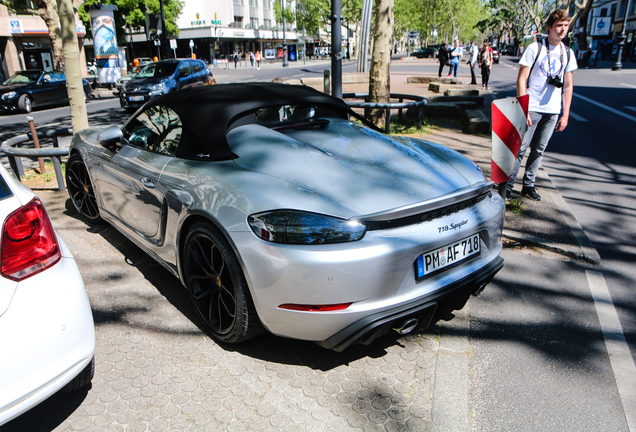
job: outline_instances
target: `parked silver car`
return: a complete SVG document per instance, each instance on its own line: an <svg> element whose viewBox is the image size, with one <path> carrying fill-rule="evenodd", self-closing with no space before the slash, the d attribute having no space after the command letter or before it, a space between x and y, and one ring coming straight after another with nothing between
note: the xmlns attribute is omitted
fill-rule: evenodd
<svg viewBox="0 0 636 432"><path fill-rule="evenodd" d="M75 207L85 218L96 223L105 219L175 275L187 289L200 318L216 340L235 344L257 335L264 329L281 336L313 341L327 348L342 350L353 343L368 343L392 328L404 333L428 325L437 309L461 309L471 294L478 293L504 264L500 255L504 204L477 166L461 155L442 146L415 139L389 136L351 120L356 114L342 101L306 87L267 83L249 83L191 88L152 99L123 126L84 130L74 135L67 167L68 190Z"/></svg>

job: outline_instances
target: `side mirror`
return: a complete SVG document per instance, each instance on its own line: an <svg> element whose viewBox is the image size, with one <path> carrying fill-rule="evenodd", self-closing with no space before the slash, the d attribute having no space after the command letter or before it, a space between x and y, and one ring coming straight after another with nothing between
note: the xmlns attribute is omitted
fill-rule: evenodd
<svg viewBox="0 0 636 432"><path fill-rule="evenodd" d="M49 80L44 78L40 81L40 84L48 84L49 82Z"/></svg>
<svg viewBox="0 0 636 432"><path fill-rule="evenodd" d="M189 75L187 71L180 71L179 73L179 77L187 77Z"/></svg>
<svg viewBox="0 0 636 432"><path fill-rule="evenodd" d="M97 140L100 145L110 150L119 149L121 146L120 142L121 142L123 138L123 134L119 127L115 125L111 125L105 129L100 132L97 137Z"/></svg>

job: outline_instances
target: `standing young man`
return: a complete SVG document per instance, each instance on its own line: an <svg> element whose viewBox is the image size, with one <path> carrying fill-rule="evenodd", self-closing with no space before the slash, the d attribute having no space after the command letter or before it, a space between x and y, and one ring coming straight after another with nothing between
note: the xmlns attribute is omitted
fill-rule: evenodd
<svg viewBox="0 0 636 432"><path fill-rule="evenodd" d="M479 50L476 45L474 41L472 41L470 48L470 55L469 64L471 71L471 85L475 85L477 84L475 72L474 70L478 60Z"/></svg>
<svg viewBox="0 0 636 432"><path fill-rule="evenodd" d="M566 10L555 10L550 13L547 23L548 36L545 41L532 43L525 51L521 59L516 86L518 97L529 93L529 110L527 120L528 129L521 144L520 150L514 168L507 185L508 197L511 192L525 152L530 147L530 153L526 163L521 194L535 201L541 200L541 196L537 193L535 186L536 176L545 150L554 131L563 131L568 124L573 88L572 71L577 69L576 57L570 48L561 42L568 32L570 18ZM563 105L562 117L558 119L560 111Z"/></svg>

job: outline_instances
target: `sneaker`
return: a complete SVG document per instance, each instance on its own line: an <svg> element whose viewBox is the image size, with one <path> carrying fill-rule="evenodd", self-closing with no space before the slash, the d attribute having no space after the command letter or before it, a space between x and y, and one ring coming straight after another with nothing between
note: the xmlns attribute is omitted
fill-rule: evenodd
<svg viewBox="0 0 636 432"><path fill-rule="evenodd" d="M535 201L539 201L541 200L541 196L537 193L535 188L533 187L523 187L521 193L521 195L529 198Z"/></svg>
<svg viewBox="0 0 636 432"><path fill-rule="evenodd" d="M506 192L505 201L510 201L512 192L510 189L507 189Z"/></svg>

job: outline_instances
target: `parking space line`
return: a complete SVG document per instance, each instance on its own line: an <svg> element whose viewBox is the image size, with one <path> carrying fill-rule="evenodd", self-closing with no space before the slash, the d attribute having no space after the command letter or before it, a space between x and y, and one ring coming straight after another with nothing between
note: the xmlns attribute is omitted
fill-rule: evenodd
<svg viewBox="0 0 636 432"><path fill-rule="evenodd" d="M619 394L630 432L636 432L636 368L614 305L605 280L602 273L586 270L586 274L608 353L610 362L615 378Z"/></svg>
<svg viewBox="0 0 636 432"><path fill-rule="evenodd" d="M636 107L625 106L624 108L629 109L627 110L635 111L636 113Z"/></svg>
<svg viewBox="0 0 636 432"><path fill-rule="evenodd" d="M614 113L630 120L636 122L636 117L626 114L620 111L603 104L595 101L586 97L573 93L573 96L577 97L583 100L593 104Z"/></svg>
<svg viewBox="0 0 636 432"><path fill-rule="evenodd" d="M588 122L588 120L579 115L574 113L575 112L570 111L570 116L571 116L578 121L583 122Z"/></svg>
<svg viewBox="0 0 636 432"><path fill-rule="evenodd" d="M632 88L635 88L636 90L636 85L629 84L625 83L620 83L620 85Z"/></svg>

